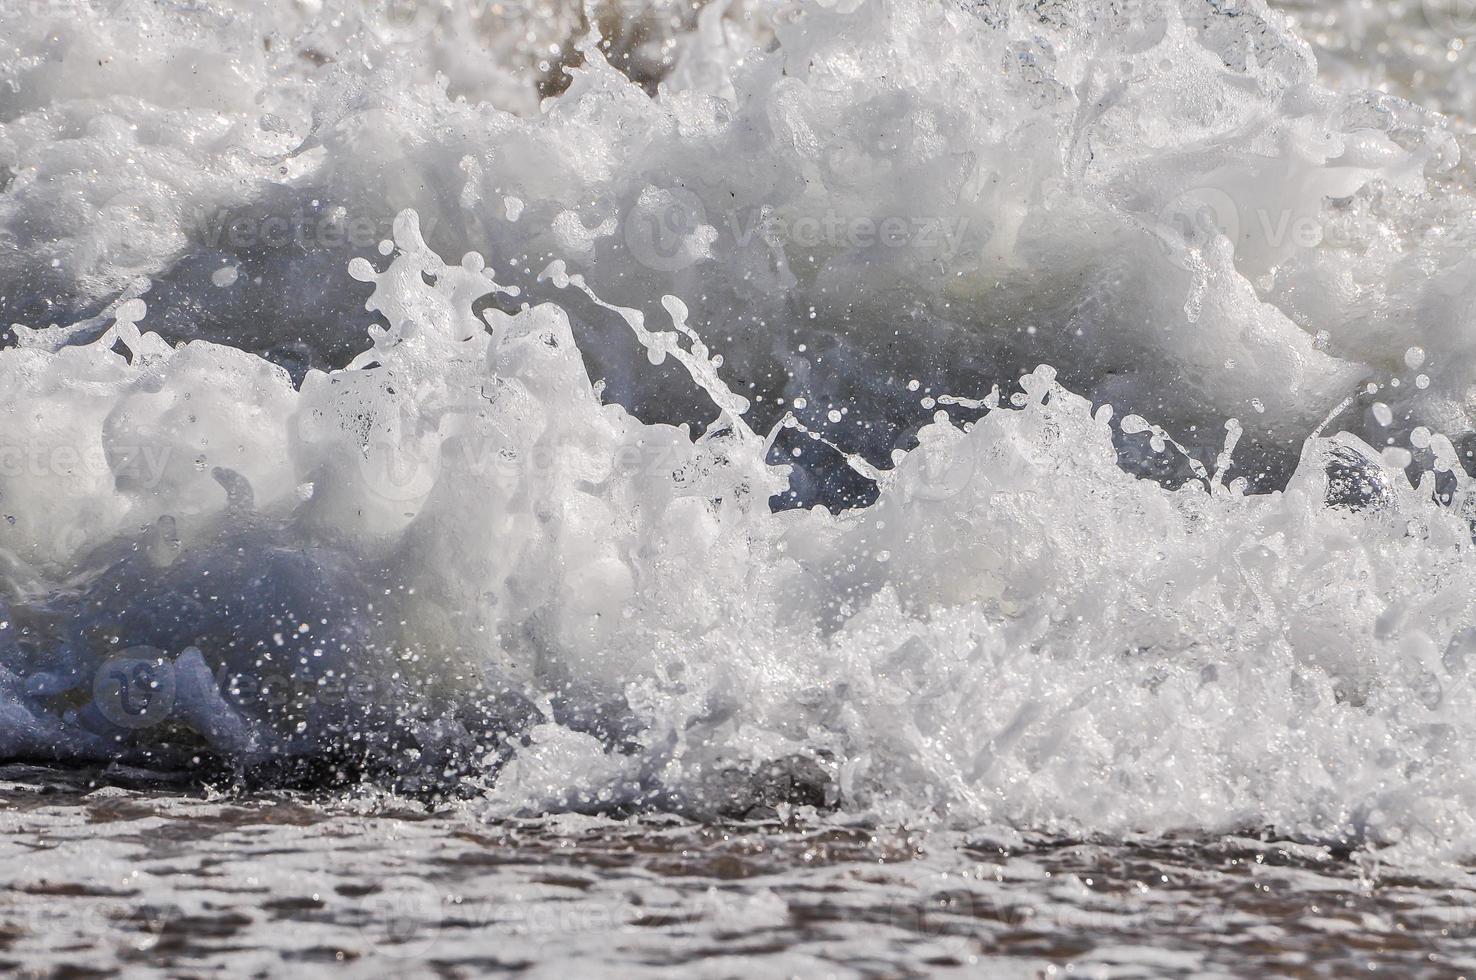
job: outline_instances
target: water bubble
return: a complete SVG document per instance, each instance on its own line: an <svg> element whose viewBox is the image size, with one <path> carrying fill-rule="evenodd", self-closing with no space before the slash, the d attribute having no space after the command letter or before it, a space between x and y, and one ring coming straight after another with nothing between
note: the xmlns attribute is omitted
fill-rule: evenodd
<svg viewBox="0 0 1476 980"><path fill-rule="evenodd" d="M1378 462L1347 446L1336 446L1330 451L1325 466L1326 481L1325 502L1328 506L1356 510L1385 507L1393 501L1393 490Z"/></svg>

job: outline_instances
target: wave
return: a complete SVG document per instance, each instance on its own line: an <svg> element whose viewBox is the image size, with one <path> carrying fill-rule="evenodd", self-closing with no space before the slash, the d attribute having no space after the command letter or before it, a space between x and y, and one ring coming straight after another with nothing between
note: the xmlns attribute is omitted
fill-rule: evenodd
<svg viewBox="0 0 1476 980"><path fill-rule="evenodd" d="M717 816L787 802L896 816L1106 833L1271 826L1285 833L1462 855L1471 852L1472 547L1464 236L1473 212L1460 142L1440 116L1391 96L1324 87L1310 48L1264 4L1061 5L866 0L796 8L711 5L660 43L679 57L628 75L596 31L568 41L569 88L536 102L553 68L423 76L438 64L469 64L445 17L354 7L368 21L291 20L292 6L114 4L10 25L20 86L0 125L0 233L10 309L61 313L62 326L16 327L0 362L0 755L311 780L381 779L413 791L459 786L494 812L660 808ZM494 31L492 52L524 48Z"/></svg>

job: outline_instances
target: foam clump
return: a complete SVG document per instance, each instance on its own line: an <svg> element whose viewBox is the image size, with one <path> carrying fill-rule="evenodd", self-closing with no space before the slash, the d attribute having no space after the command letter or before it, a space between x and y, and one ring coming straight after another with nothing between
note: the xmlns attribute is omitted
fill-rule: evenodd
<svg viewBox="0 0 1476 980"><path fill-rule="evenodd" d="M558 4L532 27L477 5L326 4L318 13L284 2L176 7L131 2L45 26L77 68L41 57L40 25L16 25L25 96L0 127L0 162L12 176L0 204L11 317L39 326L96 312L108 294L147 274L163 298L157 329L172 339L210 339L259 352L292 369L341 367L357 351L363 294L328 272L388 235L394 214L413 205L438 251L506 256L505 279L530 299L558 299L536 275L554 257L598 276L607 301L652 312L659 295L682 295L713 338L768 336L776 342L724 344L729 371L754 383L760 429L782 417L777 399L806 398L806 421L881 466L928 416L889 376L921 378L936 391L988 390L1046 361L1083 394L1169 426L1207 464L1218 449L1218 420L1241 418L1248 475L1262 489L1283 483L1303 438L1361 380L1401 374L1408 346L1431 351L1430 385L1385 394L1402 432L1421 424L1455 432L1471 425L1457 382L1464 369L1462 232L1470 193L1458 144L1432 115L1392 98L1322 88L1309 47L1259 2L1227 8L1194 0L1113 7L891 1L836 5L717 4L669 38L659 4L613 20L594 9L604 40ZM679 374L649 372L579 307L568 311L586 357L617 399L675 424L700 404ZM512 97L537 87L506 45L547 30L567 91L538 103ZM104 48L121 29L158 39L131 47L136 96L116 97ZM830 406L850 405L878 426L827 422ZM663 67L634 68L633 49L663 47ZM802 453L799 470L813 474L826 463ZM304 290L307 267L332 285ZM472 63L507 79L457 74ZM229 289L214 283L220 268L237 270Z"/></svg>

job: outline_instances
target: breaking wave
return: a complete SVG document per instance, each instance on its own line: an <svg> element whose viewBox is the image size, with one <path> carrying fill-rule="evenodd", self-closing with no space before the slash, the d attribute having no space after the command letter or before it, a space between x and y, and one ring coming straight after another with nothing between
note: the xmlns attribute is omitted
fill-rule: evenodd
<svg viewBox="0 0 1476 980"><path fill-rule="evenodd" d="M1318 80L1318 61L1283 16L1258 2L710 4L697 13L556 10L522 20L473 4L123 3L0 6L10 90L0 105L0 310L15 319L0 364L0 755L300 781L376 779L416 792L458 788L495 812L666 808L708 817L799 805L1091 833L1242 828L1464 856L1476 850L1473 508L1469 234L1476 222L1464 137L1443 116L1395 96Z"/></svg>

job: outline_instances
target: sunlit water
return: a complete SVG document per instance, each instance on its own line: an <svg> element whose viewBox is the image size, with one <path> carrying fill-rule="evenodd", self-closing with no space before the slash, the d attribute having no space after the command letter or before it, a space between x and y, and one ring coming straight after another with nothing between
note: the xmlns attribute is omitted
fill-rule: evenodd
<svg viewBox="0 0 1476 980"><path fill-rule="evenodd" d="M980 973L1124 975L1462 973L1471 954L1470 869L1476 854L1476 483L1476 259L1469 4L1088 3L900 0L594 5L0 0L0 317L0 518L0 739L7 827L0 962L38 972L348 969L372 975L663 971L676 975Z"/></svg>

